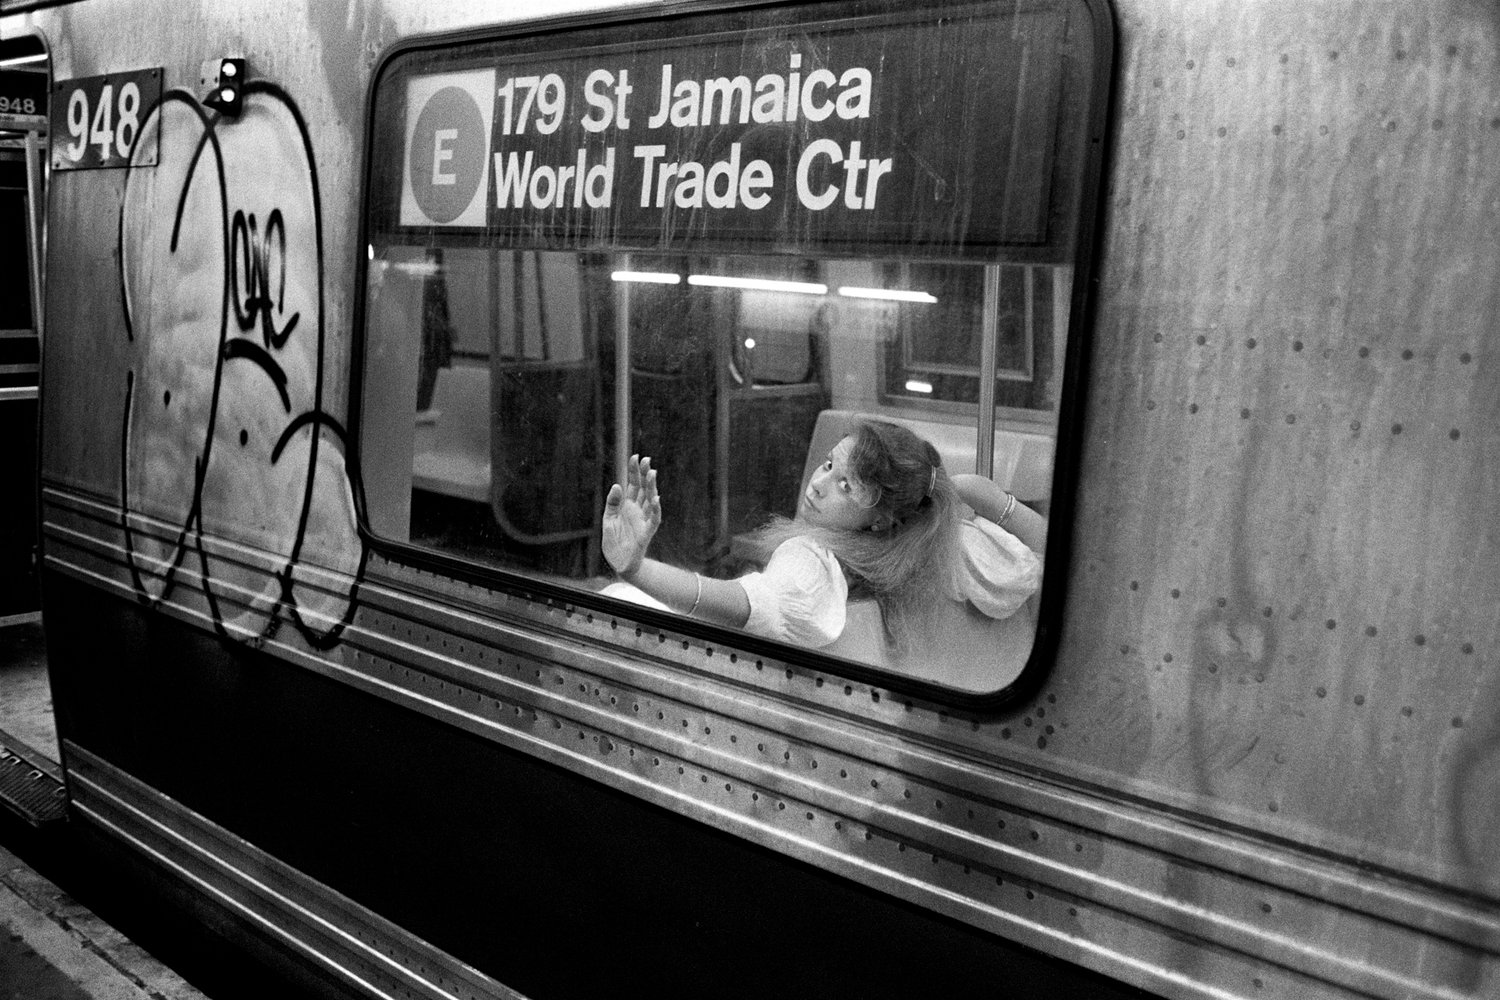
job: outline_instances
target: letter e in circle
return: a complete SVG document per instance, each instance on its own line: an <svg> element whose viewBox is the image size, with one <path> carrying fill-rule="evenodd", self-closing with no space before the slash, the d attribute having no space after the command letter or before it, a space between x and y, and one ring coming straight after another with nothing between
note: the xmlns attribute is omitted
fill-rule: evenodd
<svg viewBox="0 0 1500 1000"><path fill-rule="evenodd" d="M477 102L467 90L457 86L445 86L431 94L419 115L409 141L406 166L410 191L421 211L433 224L451 224L469 209L485 176L485 160L488 138L486 125Z"/></svg>

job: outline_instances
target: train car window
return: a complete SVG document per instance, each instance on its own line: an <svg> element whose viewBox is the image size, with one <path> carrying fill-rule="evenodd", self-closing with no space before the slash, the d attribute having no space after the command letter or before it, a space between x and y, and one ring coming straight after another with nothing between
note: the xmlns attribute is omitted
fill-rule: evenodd
<svg viewBox="0 0 1500 1000"><path fill-rule="evenodd" d="M956 413L972 413L978 404L983 338L980 311L986 307L980 287L984 276L975 272L934 273L929 265L903 265L909 280L934 289L935 303L905 311L884 355L886 405L912 405ZM1066 316L1071 283L1070 268L1030 265L1001 265L994 313L995 329L994 401L1001 419L1054 421L1059 400L1063 337L1054 335L1054 316Z"/></svg>
<svg viewBox="0 0 1500 1000"><path fill-rule="evenodd" d="M358 435L369 531L380 541L568 590L605 608L620 600L730 628L739 622L702 605L701 581L739 581L751 608L743 629L798 656L824 656L913 685L985 697L1012 687L1029 662L1062 574L1042 568L1065 549L1067 502L1055 493L1057 447L1078 425L1067 404L1069 343L1077 344L1103 103L1102 13L1085 0L926 4L865 1L755 7L416 42L389 55L374 88L366 223L369 245ZM804 535L821 515L819 471L858 425L890 422L931 443L962 505L920 596L894 597L870 583L892 540L920 517L873 503L865 535ZM648 554L700 594L620 581L600 548L600 518L608 492L636 453L653 457L663 517ZM820 565L811 632L781 613L796 601L762 581L785 584L787 538ZM872 563L841 549L876 539ZM911 502L927 509L936 474Z"/></svg>

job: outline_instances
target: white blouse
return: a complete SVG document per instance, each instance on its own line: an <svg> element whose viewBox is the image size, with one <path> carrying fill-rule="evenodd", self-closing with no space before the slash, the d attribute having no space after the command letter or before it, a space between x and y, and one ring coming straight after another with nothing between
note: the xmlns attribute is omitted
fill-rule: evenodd
<svg viewBox="0 0 1500 1000"><path fill-rule="evenodd" d="M749 599L750 615L744 629L760 635L808 647L826 646L838 638L844 629L849 586L833 552L806 537L795 537L779 545L763 571L738 578ZM1043 566L1039 557L1018 538L992 522L979 517L961 522L959 542L960 558L947 587L948 596L957 601L969 601L987 617L1002 619L1014 614L1040 587Z"/></svg>

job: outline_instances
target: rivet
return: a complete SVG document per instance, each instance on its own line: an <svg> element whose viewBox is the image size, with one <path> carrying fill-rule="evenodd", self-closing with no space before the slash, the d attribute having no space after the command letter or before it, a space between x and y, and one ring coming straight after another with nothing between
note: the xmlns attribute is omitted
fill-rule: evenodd
<svg viewBox="0 0 1500 1000"><path fill-rule="evenodd" d="M1455 428L1449 431L1449 435L1450 439L1455 441L1460 439L1461 435L1460 431Z"/></svg>
<svg viewBox="0 0 1500 1000"><path fill-rule="evenodd" d="M1425 635L1421 634L1414 635L1414 643L1418 646L1424 646L1426 642Z"/></svg>
<svg viewBox="0 0 1500 1000"><path fill-rule="evenodd" d="M1353 701L1356 706L1362 706L1365 702L1365 697L1362 695L1356 695L1353 700Z"/></svg>
<svg viewBox="0 0 1500 1000"><path fill-rule="evenodd" d="M1277 124L1273 125L1271 130L1274 135L1281 135L1283 131L1283 125Z"/></svg>
<svg viewBox="0 0 1500 1000"><path fill-rule="evenodd" d="M1336 621L1333 619L1328 619L1325 623L1326 629L1332 630L1336 628Z"/></svg>
<svg viewBox="0 0 1500 1000"><path fill-rule="evenodd" d="M1325 687L1319 686L1315 692L1317 697L1321 699L1326 697L1327 692Z"/></svg>
<svg viewBox="0 0 1500 1000"><path fill-rule="evenodd" d="M1460 363L1466 365L1471 363L1472 357L1468 352L1464 352L1459 356ZM1496 122L1499 123L1500 119L1496 119ZM1500 127L1498 123L1496 127Z"/></svg>
<svg viewBox="0 0 1500 1000"><path fill-rule="evenodd" d="M1299 340L1295 340L1292 345L1294 352L1299 352L1303 350L1303 342Z"/></svg>
<svg viewBox="0 0 1500 1000"><path fill-rule="evenodd" d="M1358 356L1361 358L1365 358L1369 357L1370 351L1367 346L1362 346L1358 351Z"/></svg>
<svg viewBox="0 0 1500 1000"><path fill-rule="evenodd" d="M1206 336L1202 335L1196 336L1196 343L1200 346L1206 345Z"/></svg>
<svg viewBox="0 0 1500 1000"><path fill-rule="evenodd" d="M1402 424L1398 423L1392 424L1391 432L1393 435L1397 435L1401 434L1403 429Z"/></svg>
<svg viewBox="0 0 1500 1000"><path fill-rule="evenodd" d="M1242 408L1240 412L1241 419L1249 419L1251 412L1249 408Z"/></svg>
<svg viewBox="0 0 1500 1000"><path fill-rule="evenodd" d="M1462 728L1463 724L1463 721L1461 717L1453 717L1451 721L1452 728Z"/></svg>
<svg viewBox="0 0 1500 1000"><path fill-rule="evenodd" d="M1249 349L1254 349L1257 344L1256 338L1252 337L1246 339L1246 347Z"/></svg>
<svg viewBox="0 0 1500 1000"><path fill-rule="evenodd" d="M1406 349L1402 351L1401 356L1403 360L1410 360L1414 357L1414 353L1410 349Z"/></svg>

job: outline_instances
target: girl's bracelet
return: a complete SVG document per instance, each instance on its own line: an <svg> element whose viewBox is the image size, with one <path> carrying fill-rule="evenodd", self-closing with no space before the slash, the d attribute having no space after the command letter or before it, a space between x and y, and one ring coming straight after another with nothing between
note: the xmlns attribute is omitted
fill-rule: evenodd
<svg viewBox="0 0 1500 1000"><path fill-rule="evenodd" d="M1013 511L1017 502L1015 495L1007 491L1008 500L1004 510L996 522L997 526L1003 527Z"/></svg>

